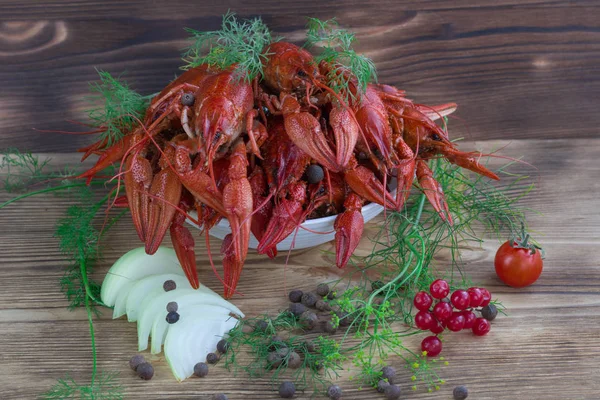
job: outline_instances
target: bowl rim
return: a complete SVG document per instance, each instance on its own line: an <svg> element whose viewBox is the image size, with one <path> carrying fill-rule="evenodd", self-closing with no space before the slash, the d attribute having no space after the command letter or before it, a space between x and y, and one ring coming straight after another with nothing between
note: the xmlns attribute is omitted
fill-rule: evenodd
<svg viewBox="0 0 600 400"><path fill-rule="evenodd" d="M307 220L299 226L309 227L315 225L331 223L336 219L339 214L335 214L330 216ZM361 208L361 213L370 212L372 209L383 206L373 202L366 205ZM229 222L225 217L216 225L225 228L229 226Z"/></svg>

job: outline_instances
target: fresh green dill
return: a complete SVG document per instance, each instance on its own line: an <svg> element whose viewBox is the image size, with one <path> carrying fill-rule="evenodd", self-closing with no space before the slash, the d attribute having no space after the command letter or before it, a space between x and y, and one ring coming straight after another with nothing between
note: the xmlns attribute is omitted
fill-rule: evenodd
<svg viewBox="0 0 600 400"><path fill-rule="evenodd" d="M67 269L61 280L61 286L69 302L69 308L73 309L82 306L86 309L90 333L92 353L92 373L90 383L86 385L80 385L70 378L62 379L49 391L42 395L43 399L74 398L107 399L122 399L121 389L117 382L115 374L98 374L97 367L97 352L93 319L93 314L97 312L95 304L103 305L99 299L100 285L89 278L92 267L99 257L99 248L98 244L101 234L95 227L93 223L99 211L109 198L108 194L99 201L90 205L91 191L81 204L75 205L68 208L66 216L57 222L55 235L59 240L59 247L61 251L72 263Z"/></svg>
<svg viewBox="0 0 600 400"><path fill-rule="evenodd" d="M335 19L324 21L314 18L309 18L307 25L307 36L306 47L321 46L323 51L315 57L317 63L324 61L330 66L327 75L328 85L336 92L354 101L358 100L365 91L369 82L376 81L376 69L373 61L364 55L356 53L352 46L356 39L354 34L345 29L341 29Z"/></svg>
<svg viewBox="0 0 600 400"><path fill-rule="evenodd" d="M249 82L258 76L262 76L263 70L263 62L266 57L265 50L269 44L276 40L272 36L270 31L260 18L244 21L237 19L234 13L229 12L223 16L221 29L216 31L202 32L189 28L185 28L192 36L193 42L183 55L183 59L186 64L183 68L187 69L197 67L203 64L207 64L222 69L235 65L235 74L240 79L245 79Z"/></svg>
<svg viewBox="0 0 600 400"><path fill-rule="evenodd" d="M93 194L88 185L74 182L68 178L76 174L67 170L60 172L46 172L50 159L42 160L30 153L25 153L12 149L3 153L0 163L0 170L5 178L3 189L7 192L30 190L0 204L1 209L17 201L29 197L49 193L67 193L80 202L68 208L66 216L57 222L55 235L58 239L61 252L71 261L60 280L60 286L69 303L69 309L85 307L89 324L93 363L91 382L87 385L79 385L71 378L60 379L50 390L42 395L42 399L60 399L75 398L98 399L122 399L122 394L114 374L97 374L96 348L92 314L98 314L97 305L104 305L99 301L100 285L89 278L90 272L99 255L99 241L101 234L95 227L93 223L99 211L111 194L106 195L100 201L94 202ZM122 213L108 221L104 231L110 226L122 215ZM42 189L31 190L35 185L46 184ZM103 182L91 182L93 184L106 184Z"/></svg>
<svg viewBox="0 0 600 400"><path fill-rule="evenodd" d="M118 400L123 399L122 389L118 382L118 377L116 373L109 374L103 373L98 376L95 385L79 385L75 380L70 377L59 379L57 383L48 391L40 397L44 400L82 399L107 400Z"/></svg>
<svg viewBox="0 0 600 400"><path fill-rule="evenodd" d="M437 373L440 363L446 366L450 364L444 357L434 358L429 358L426 354L422 353L415 356L411 359L407 360L405 367L411 374L412 390L417 390L418 388L417 384L420 382L424 383L428 391L439 390L441 385L446 383L445 380L441 379Z"/></svg>
<svg viewBox="0 0 600 400"><path fill-rule="evenodd" d="M95 303L103 305L99 300L100 284L91 280L87 276L91 271L93 264L99 259L99 241L100 233L95 227L93 222L99 210L108 200L108 195L92 206L87 206L92 196L91 191L87 191L82 200L82 204L69 207L65 216L57 222L55 235L59 240L59 248L64 255L74 262L68 267L60 281L61 287L70 303L69 309L73 309L84 305L87 296ZM86 266L86 275L84 276L80 267L83 262ZM91 308L95 310L93 303Z"/></svg>
<svg viewBox="0 0 600 400"><path fill-rule="evenodd" d="M14 148L10 148L0 152L0 174L3 178L2 182L3 184L2 189L8 193L17 193L22 192L34 186L44 184L49 185L57 182L61 185L67 185L70 183L67 178L73 175L73 171L66 167L63 171L48 171L50 158L41 160L30 152L23 152Z"/></svg>
<svg viewBox="0 0 600 400"><path fill-rule="evenodd" d="M224 356L224 367L236 373L241 369L252 377L262 377L269 374L273 386L285 378L293 380L299 390L311 390L315 393L323 393L332 380L338 377L338 371L342 369L342 362L345 358L340 352L339 344L333 339L321 336L317 337L313 340L309 340L302 335L302 325L297 318L287 311L283 311L274 317L263 316L240 321L236 327L229 332L227 340L230 346ZM290 361L293 353L300 356L301 361L299 365L292 366ZM282 334L281 341L272 342L272 337ZM264 329L256 328L258 322L266 324Z"/></svg>
<svg viewBox="0 0 600 400"><path fill-rule="evenodd" d="M148 106L148 98L141 95L131 89L125 82L105 71L98 71L100 77L100 81L90 83L89 87L93 95L88 98L95 106L87 111L88 115L94 126L100 130L100 143L104 143L104 147L109 147L120 139L130 131L143 116L145 111Z"/></svg>
<svg viewBox="0 0 600 400"><path fill-rule="evenodd" d="M25 198L47 193L75 195L76 196L84 195L89 186L81 182L76 182L70 179L78 174L67 167L60 171L52 171L48 170L51 159L47 158L43 160L29 152L22 152L17 149L7 149L0 154L0 174L3 178L3 190L8 193L19 193L18 195L0 204L0 209ZM92 181L89 185L106 185L104 182L96 182Z"/></svg>
<svg viewBox="0 0 600 400"><path fill-rule="evenodd" d="M324 351L316 357L326 358L328 353L333 360L333 364L324 364L326 373L319 374L311 367L316 353L306 350L306 338L302 335L302 324L287 310L271 318L265 316L241 322L229 335L231 350L225 355L225 366L236 370L241 368L252 377L270 375L272 382L281 381L283 376L292 378L302 390L310 388L321 393L328 382L337 376L337 366L345 359L351 360L352 380L359 385L376 387L382 376L382 367L399 358L409 373L413 390L423 387L428 391L438 390L445 381L439 376L439 368L449 364L444 358L432 358L405 345L404 339L422 332L413 328L412 301L416 292L427 289L440 273L449 280L453 289L470 287L473 283L461 272L462 262L459 250L482 242L482 234L501 236L516 230L525 219L525 211L516 202L533 188L525 182L526 177L509 174L504 166L498 171L513 179L500 188L486 179L441 159L434 159L430 163L434 176L442 187L455 225L448 225L428 204L425 194L416 192L402 212L388 212L381 228L372 239L374 249L366 258L353 257L355 271L340 280L328 283L337 296L328 302L334 311L332 321L338 328L341 336L329 337L323 346ZM270 355L281 348L293 350L301 355L303 368L290 370L285 357L274 367L270 365ZM436 271L435 258L442 252L450 256L450 267ZM287 331L288 337L274 347L270 337ZM253 330L258 321L266 321L265 329ZM495 299L494 303L502 313L504 307ZM507 195L518 191L524 193L517 197ZM301 332L297 337L294 332Z"/></svg>
<svg viewBox="0 0 600 400"><path fill-rule="evenodd" d="M499 173L504 173L513 180L500 188L482 177L453 165L442 159L436 159L431 162L434 177L441 184L449 208L454 220L454 225L450 225L441 219L437 213L428 206L424 193L413 196L403 212L389 212L380 229L372 239L374 244L373 251L366 257L353 259L356 271L349 279L343 279L329 284L340 295L329 304L340 312L340 316L350 321L340 342L342 349L356 353L351 361L358 370L355 380L374 386L383 362L391 355L399 356L411 372L414 388L421 381L429 391L436 390L443 381L439 378L436 368L442 364L412 351L403 345L402 338L420 332L412 329L412 300L416 292L427 289L436 276L434 257L443 252L450 256L450 269L442 268L453 289L471 287L470 279L461 272L462 262L459 250L477 245L482 242L482 234L491 234L500 238L517 229L525 219L525 210L518 206L517 201L532 189L532 185L523 184L526 177L505 173L505 167L500 169ZM514 198L507 195L518 190L523 194ZM397 330L397 322L409 327L403 330ZM372 290L375 277L380 281Z"/></svg>

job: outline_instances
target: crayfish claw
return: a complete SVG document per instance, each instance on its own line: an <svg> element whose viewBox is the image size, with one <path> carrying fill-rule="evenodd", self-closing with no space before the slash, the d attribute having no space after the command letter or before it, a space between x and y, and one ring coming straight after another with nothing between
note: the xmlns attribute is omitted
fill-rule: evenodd
<svg viewBox="0 0 600 400"><path fill-rule="evenodd" d="M265 254L276 249L277 244L283 240L288 236L302 223L304 213L303 206L306 200L306 182L295 182L288 187L290 199L282 198L273 210L272 215L265 231L258 245L257 250L259 254Z"/></svg>
<svg viewBox="0 0 600 400"><path fill-rule="evenodd" d="M146 224L148 220L148 191L152 182L152 168L150 162L139 154L130 154L125 161L125 171L124 181L128 202L135 228L141 241L146 242L146 238L147 228Z"/></svg>
<svg viewBox="0 0 600 400"><path fill-rule="evenodd" d="M225 297L231 297L235 291L247 254L250 234L253 205L251 185L247 177L247 162L245 146L243 140L238 140L233 148L228 171L229 182L225 186L223 190L223 206L233 234L228 245L223 242L222 252L224 256L224 265Z"/></svg>
<svg viewBox="0 0 600 400"><path fill-rule="evenodd" d="M345 172L345 180L349 187L357 194L368 201L376 203L388 208L397 208L396 201L386 189L383 184L375 175L372 171L365 167L360 165L353 165L355 166Z"/></svg>
<svg viewBox="0 0 600 400"><path fill-rule="evenodd" d="M352 193L344 201L345 211L337 216L334 225L335 232L336 262L337 267L341 269L346 266L352 254L353 254L361 239L364 227L364 220L361 212L362 200L356 194Z"/></svg>
<svg viewBox="0 0 600 400"><path fill-rule="evenodd" d="M432 171L430 170L425 161L419 160L417 161L416 172L417 178L422 189L428 200L443 221L447 221L451 226L453 223L452 218L441 186L433 177Z"/></svg>
<svg viewBox="0 0 600 400"><path fill-rule="evenodd" d="M442 152L443 156L450 162L463 168L467 169L494 180L499 180L500 178L496 174L485 167L479 163L478 158L482 155L477 153L465 152L453 149L448 149Z"/></svg>
<svg viewBox="0 0 600 400"><path fill-rule="evenodd" d="M200 285L197 271L194 247L195 242L190 230L183 225L187 217L182 213L177 213L172 222L170 228L170 235L173 246L179 261L186 276L193 289L198 289Z"/></svg>
<svg viewBox="0 0 600 400"><path fill-rule="evenodd" d="M146 254L154 254L160 245L171 223L176 212L176 207L180 200L182 192L182 186L176 174L171 169L164 169L154 176L150 190L148 224L146 234Z"/></svg>

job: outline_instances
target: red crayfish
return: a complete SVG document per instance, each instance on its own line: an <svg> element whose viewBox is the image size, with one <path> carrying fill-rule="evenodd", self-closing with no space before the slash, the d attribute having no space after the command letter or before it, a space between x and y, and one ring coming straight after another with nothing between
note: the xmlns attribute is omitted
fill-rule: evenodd
<svg viewBox="0 0 600 400"><path fill-rule="evenodd" d="M197 211L195 221L207 233L222 217L228 220L232 231L222 243L225 298L234 294L247 254L251 233L259 240L258 253L276 257L276 245L309 218L336 214L335 226L336 265L343 268L358 245L364 224L360 208L367 202L374 202L394 210L401 210L416 177L429 201L442 218L452 223L440 185L434 180L426 159L440 155L453 163L494 179L499 178L478 162L478 154L459 151L440 127L432 121L453 111L455 104L431 107L415 104L400 90L388 85L369 84L363 94L356 85L350 85L355 100L347 101L328 86L326 77L333 66L325 62L317 64L309 52L291 43L275 42L264 50L262 75L250 82L235 76L235 66L222 69L208 65L193 68L184 73L153 98L143 118L118 142L103 151L101 143L85 147L86 157L93 153L100 155L97 163L79 177L89 179L113 163L118 163L135 229L148 254L155 253L168 231L181 264L192 286L199 287L194 250L194 237L184 224L190 210ZM393 179L397 186L389 191L387 184Z"/></svg>

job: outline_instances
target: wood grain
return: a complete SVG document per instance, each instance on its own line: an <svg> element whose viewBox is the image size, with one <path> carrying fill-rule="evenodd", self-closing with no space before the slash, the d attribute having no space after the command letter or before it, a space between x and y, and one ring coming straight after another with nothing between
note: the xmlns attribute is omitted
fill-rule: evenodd
<svg viewBox="0 0 600 400"><path fill-rule="evenodd" d="M592 179L599 171L600 139L546 140L507 142L465 143L464 147L479 147L484 151L508 145L502 153L534 164L531 181L538 182L538 189L521 203L545 214L530 216L529 221L540 233L547 252L544 274L534 286L519 290L508 288L498 281L493 271L493 256L499 242L487 239L480 248L463 253L467 271L474 281L490 289L508 308L509 316L497 318L488 337L478 338L468 334L453 334L445 339L444 355L451 363L440 372L448 382L435 396L419 391L409 398L450 398L453 385L466 384L474 399L596 399L600 387L592 372L600 361L600 350L596 344L600 299L600 265L597 253L600 216L597 212L599 187ZM0 244L0 262L5 290L0 293L0 382L3 389L2 399L30 399L51 386L56 378L69 374L79 381L86 382L90 372L89 335L83 311L68 312L57 282L64 268L64 261L52 236L54 224L68 206L62 198L47 196L15 203L0 213L0 227L20 226L18 230L4 230ZM163 356L150 356L157 374L151 382L140 382L128 369L127 360L136 350L136 326L122 319L113 321L105 314L96 324L100 369L119 371L127 399L168 398L192 398L209 399L212 392L226 392L230 399L275 399L267 379L250 380L242 374L234 378L219 367L212 369L209 378L175 383ZM238 289L245 295L234 300L250 317L286 307L285 288L310 289L321 281L339 276L342 272L332 267L332 258L318 250L333 250L330 243L316 249L294 251L286 268L283 254L271 262L251 251ZM128 218L117 223L107 241L103 260L97 267L94 275L100 279L115 259L139 243ZM203 241L199 240L196 247L201 279L216 290L219 286L209 266ZM370 390L359 391L355 385L342 380L346 399L380 399L380 395ZM53 155L53 165L76 164L77 155ZM357 252L364 255L369 249L368 232ZM576 156L557 162L556 155L566 150ZM404 390L409 391L409 376L402 370L401 379ZM264 282L284 282L286 288L265 286ZM444 268L446 262L443 257L435 260L437 268ZM407 340L406 346L418 347L418 338ZM370 223L370 234L379 228ZM3 193L0 202L8 197Z"/></svg>
<svg viewBox="0 0 600 400"><path fill-rule="evenodd" d="M499 283L492 266L497 240L488 239L479 248L463 252L467 272L475 282L490 289L508 308L509 316L497 318L489 335L478 339L468 334L447 335L443 354L451 363L440 372L447 383L438 393L410 392L408 372L400 371L404 399L450 399L453 386L467 384L472 399L600 399L600 385L595 372L600 362L600 348L597 343L600 299L600 199L600 143L598 110L600 95L600 5L597 1L501 0L492 2L439 0L431 1L243 1L59 1L29 2L2 0L0 6L0 148L17 147L53 157L52 165L58 168L79 163L74 150L94 139L90 137L45 133L31 129L79 130L66 120L84 121L88 82L96 79L95 67L124 75L132 87L144 94L158 91L178 72L180 51L186 45L184 27L209 30L218 28L222 14L230 9L245 17L261 16L273 30L298 43L303 42L305 16L336 19L359 36L358 49L374 59L382 82L398 85L420 102L431 104L453 101L459 102L458 120L450 122L453 136L467 138L461 149L498 150L502 156L521 158L536 168L517 163L513 168L532 177L513 191L516 196L532 180L537 188L520 203L538 212L527 217L548 252L543 275L534 286L516 291ZM83 310L70 312L57 284L66 264L53 237L54 226L72 200L52 196L25 199L0 211L0 274L4 288L0 293L0 399L33 399L67 374L83 384L89 380L91 365L88 325ZM126 399L210 399L212 393L226 392L230 399L276 399L268 380L228 375L221 367L212 368L209 377L176 384L163 356L150 356L157 373L148 383L134 377L126 362L136 352L136 325L104 315L96 323L100 370L119 371ZM250 317L286 307L285 290L291 288L312 289L318 283L342 274L322 250L333 250L330 243L319 248L293 252L286 267L284 253L271 262L251 251L239 286L242 296L233 299ZM128 217L116 224L93 276L100 280L119 255L140 244ZM218 290L219 283L210 270L203 240L197 240L196 251L202 281ZM346 381L347 371L343 372L344 399L381 399L381 395ZM371 223L358 251L364 255L369 249L368 235L379 228ZM406 341L405 345L417 349L420 336ZM448 260L438 256L434 266L444 269ZM284 282L283 287L265 286L265 282ZM492 167L506 161L492 158ZM297 395L298 400L310 398L309 393ZM10 196L0 192L0 203Z"/></svg>
<svg viewBox="0 0 600 400"><path fill-rule="evenodd" d="M393 2L389 1L359 2L254 2L251 6L238 2L203 2L175 1L151 4L141 1L107 2L44 2L44 8L5 0L0 6L0 79L3 84L0 96L0 148L18 145L37 151L72 151L93 139L46 133L44 141L32 128L51 130L81 130L66 120L86 121L87 82L98 79L94 67L119 74L126 70L125 77L135 89L145 94L157 92L179 72L181 50L186 44L185 26L208 30L218 28L221 14L231 8L245 17L260 15L274 31L299 43L303 41L305 18L298 16L337 17L341 24L358 33L357 49L372 57L378 67L380 81L406 89L410 97L427 104L456 101L460 106L457 116L463 120L453 134L475 140L497 139L597 137L600 119L591 100L600 97L598 62L600 58L600 7L597 2L523 1L481 2Z"/></svg>

